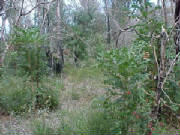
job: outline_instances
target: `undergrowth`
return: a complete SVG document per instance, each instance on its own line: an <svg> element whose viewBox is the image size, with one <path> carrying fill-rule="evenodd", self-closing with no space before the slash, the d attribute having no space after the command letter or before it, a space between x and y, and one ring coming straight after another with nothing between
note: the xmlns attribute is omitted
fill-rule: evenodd
<svg viewBox="0 0 180 135"><path fill-rule="evenodd" d="M10 113L21 114L29 112L34 111L37 109L42 109L46 108L52 110L57 108L59 104L60 96L61 89L63 85L61 85L57 78L51 78L43 79L38 88L31 82L23 78L17 77L7 77L1 80L0 81L0 107L5 111L10 114ZM47 84L47 81L51 83Z"/></svg>

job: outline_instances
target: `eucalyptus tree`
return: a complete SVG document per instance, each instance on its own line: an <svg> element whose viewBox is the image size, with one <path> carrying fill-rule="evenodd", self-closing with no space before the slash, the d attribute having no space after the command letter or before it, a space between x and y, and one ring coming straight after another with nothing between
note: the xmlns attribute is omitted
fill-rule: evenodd
<svg viewBox="0 0 180 135"><path fill-rule="evenodd" d="M56 40L56 47L57 51L58 61L56 67L57 65L56 70L60 72L61 72L62 69L64 64L64 58L62 45L62 41L61 26L61 12L60 7L62 3L62 0L57 0L56 13L56 17L57 21L56 30L57 34L56 37L57 35Z"/></svg>

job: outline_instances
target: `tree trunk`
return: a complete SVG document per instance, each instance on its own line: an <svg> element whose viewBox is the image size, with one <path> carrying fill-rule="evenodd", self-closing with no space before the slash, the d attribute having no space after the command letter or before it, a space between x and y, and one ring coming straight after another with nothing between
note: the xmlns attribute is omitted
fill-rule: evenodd
<svg viewBox="0 0 180 135"><path fill-rule="evenodd" d="M0 13L2 11L4 3L4 0L0 0Z"/></svg>
<svg viewBox="0 0 180 135"><path fill-rule="evenodd" d="M176 0L175 10L174 17L176 25L175 27L175 31L174 40L176 48L176 53L177 55L180 50L180 22L178 21L180 21L179 17L180 13L180 0Z"/></svg>
<svg viewBox="0 0 180 135"><path fill-rule="evenodd" d="M61 0L57 0L56 14L57 22L57 28L56 26L57 34L56 45L57 53L59 58L58 62L56 66L56 68L60 73L62 69L64 64L64 57L63 53L62 44L61 39L62 41L61 37L62 39L61 32L61 15L60 10L61 12L60 7Z"/></svg>
<svg viewBox="0 0 180 135"><path fill-rule="evenodd" d="M6 43L5 39L4 35L5 37L4 33L5 35L5 25L7 18L7 16L3 17L2 18L2 24L0 33L1 37L0 38L0 42L4 43L6 47L5 48L5 49L2 54L1 56L0 54L0 66L3 66L4 64L4 60L9 47L10 46ZM0 50L1 49L3 48L0 48ZM1 53L1 50L0 51Z"/></svg>
<svg viewBox="0 0 180 135"><path fill-rule="evenodd" d="M110 44L111 42L110 27L110 17L108 13L107 18L107 33L108 31L107 39L107 43Z"/></svg>
<svg viewBox="0 0 180 135"><path fill-rule="evenodd" d="M161 42L159 50L160 55L159 58L159 66L158 70L159 68L158 75L157 86L155 100L156 105L155 106L153 112L153 120L157 120L159 117L161 113L161 109L160 104L161 100L160 99L162 94L161 94L163 90L163 87L164 79L166 75L166 69L165 71L166 64L165 66L166 62L166 48L167 38L167 34L165 30L163 29L161 33Z"/></svg>
<svg viewBox="0 0 180 135"><path fill-rule="evenodd" d="M108 9L108 1L106 0L104 1L105 5L106 18L107 20L106 19L107 25L107 43L110 44L111 43L111 39L110 28L111 30L110 25L110 17Z"/></svg>
<svg viewBox="0 0 180 135"><path fill-rule="evenodd" d="M173 17L174 11L173 0L170 0L171 6L171 11Z"/></svg>
<svg viewBox="0 0 180 135"><path fill-rule="evenodd" d="M167 16L167 11L166 4L166 0L162 0L163 11L163 15L165 24L165 28L167 28L168 23Z"/></svg>

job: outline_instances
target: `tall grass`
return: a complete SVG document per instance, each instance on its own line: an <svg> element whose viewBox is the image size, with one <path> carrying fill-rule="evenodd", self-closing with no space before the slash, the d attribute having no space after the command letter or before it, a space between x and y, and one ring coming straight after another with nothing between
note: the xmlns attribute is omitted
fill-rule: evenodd
<svg viewBox="0 0 180 135"><path fill-rule="evenodd" d="M57 108L59 104L60 93L62 86L62 84L55 80L46 78L47 79L42 80L39 87L37 89L36 85L26 79L18 77L14 77L10 76L0 80L0 107L4 110L9 113L21 114L32 111L32 110L39 109L48 108L52 110L53 109ZM47 81L51 81L54 83L51 83L47 84Z"/></svg>
<svg viewBox="0 0 180 135"><path fill-rule="evenodd" d="M59 112L59 122L60 120L58 127L52 130L52 127L48 126L48 123L42 120L41 121L41 122L34 121L32 125L34 125L33 128L34 134L43 134L41 133L48 134L50 130L53 134L64 135L111 135L115 134L111 131L111 127L113 123L113 121L109 119L108 118L107 114L105 113L104 112L103 108L96 108L100 106L98 105L93 105L93 107L87 108L79 108L79 110L68 111L66 110ZM38 127L37 125L38 123Z"/></svg>

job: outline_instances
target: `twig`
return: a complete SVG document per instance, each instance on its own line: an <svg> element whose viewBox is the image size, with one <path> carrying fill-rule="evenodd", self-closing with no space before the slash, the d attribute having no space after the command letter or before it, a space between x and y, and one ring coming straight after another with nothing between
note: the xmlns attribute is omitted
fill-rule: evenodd
<svg viewBox="0 0 180 135"><path fill-rule="evenodd" d="M22 4L21 7L17 21L16 22L16 26L18 24L20 19L22 15L24 4L24 0L22 0Z"/></svg>

